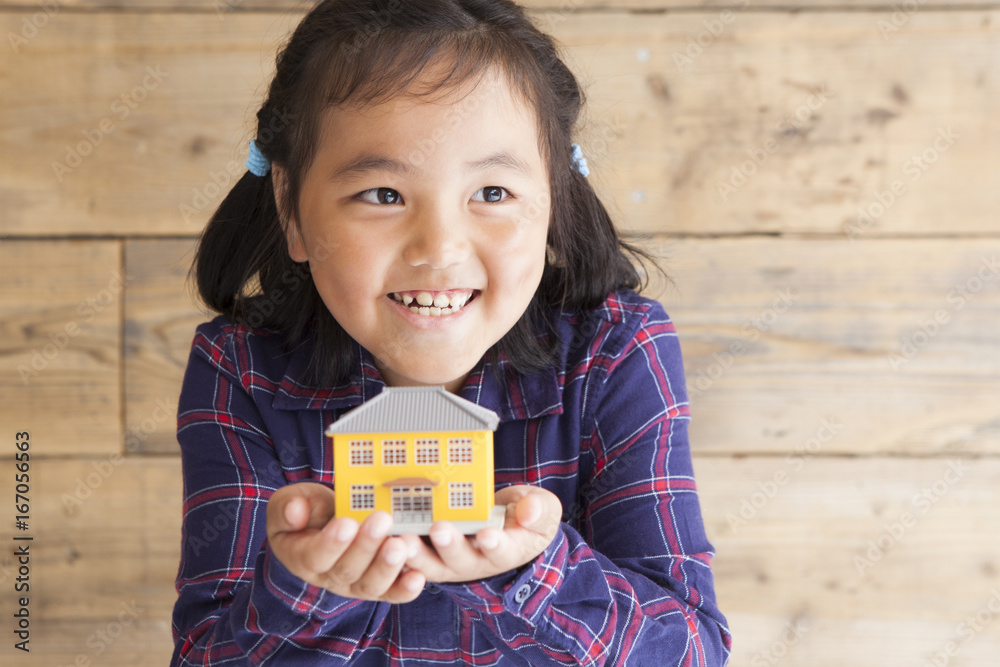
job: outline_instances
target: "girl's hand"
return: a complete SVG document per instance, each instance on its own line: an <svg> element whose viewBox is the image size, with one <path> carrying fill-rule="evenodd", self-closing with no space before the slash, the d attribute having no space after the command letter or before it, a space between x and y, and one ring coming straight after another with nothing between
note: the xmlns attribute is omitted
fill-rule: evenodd
<svg viewBox="0 0 1000 667"><path fill-rule="evenodd" d="M267 506L267 537L273 553L289 571L309 583L346 597L395 603L413 601L421 592L426 580L420 572L403 569L409 553L407 543L399 537L387 537L392 524L391 516L384 512L374 512L361 525L349 518L334 519L334 490L319 483L301 482L282 487L273 494Z"/></svg>
<svg viewBox="0 0 1000 667"><path fill-rule="evenodd" d="M503 488L495 494L496 506L506 506L505 524L502 530L491 527L480 529L473 540L465 537L448 521L438 521L429 529L432 548L416 535L401 535L414 553L407 561L407 566L422 573L429 582L460 582L482 579L517 568L533 560L551 543L559 528L562 509L559 499L553 493L538 487L522 485Z"/></svg>

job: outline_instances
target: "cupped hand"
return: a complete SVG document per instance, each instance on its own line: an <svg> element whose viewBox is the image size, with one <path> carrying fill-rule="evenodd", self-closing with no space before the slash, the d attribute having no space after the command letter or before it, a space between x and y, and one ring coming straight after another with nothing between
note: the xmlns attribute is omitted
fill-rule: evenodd
<svg viewBox="0 0 1000 667"><path fill-rule="evenodd" d="M361 525L349 517L334 518L334 490L324 485L311 482L300 482L280 488L270 498L267 508L267 537L272 552L289 571L307 582L346 597L399 603L411 601L419 595L426 580L422 573L406 567L407 557L415 554L404 539L388 536L392 523L392 517L383 511L373 512Z"/></svg>
<svg viewBox="0 0 1000 667"><path fill-rule="evenodd" d="M431 527L429 536L432 547L415 535L403 535L411 554L406 563L408 567L423 574L429 582L461 582L487 578L519 567L535 559L553 540L559 528L562 511L560 500L549 491L535 486L520 485L503 488L495 494L495 505L507 507L503 529L489 527L479 530L473 539L464 536L448 521L438 521Z"/></svg>

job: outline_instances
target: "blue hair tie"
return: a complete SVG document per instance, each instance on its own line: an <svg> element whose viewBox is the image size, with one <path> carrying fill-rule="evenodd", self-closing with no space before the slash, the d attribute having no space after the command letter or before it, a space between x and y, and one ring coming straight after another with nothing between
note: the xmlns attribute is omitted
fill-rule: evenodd
<svg viewBox="0 0 1000 667"><path fill-rule="evenodd" d="M251 140L249 144L248 156L245 165L250 172L256 176L261 177L265 176L270 171L270 161L262 154L255 141Z"/></svg>
<svg viewBox="0 0 1000 667"><path fill-rule="evenodd" d="M572 144L573 153L572 154L573 161L572 163L574 168L586 178L589 174L589 170L586 159L584 158L581 146L578 144Z"/></svg>

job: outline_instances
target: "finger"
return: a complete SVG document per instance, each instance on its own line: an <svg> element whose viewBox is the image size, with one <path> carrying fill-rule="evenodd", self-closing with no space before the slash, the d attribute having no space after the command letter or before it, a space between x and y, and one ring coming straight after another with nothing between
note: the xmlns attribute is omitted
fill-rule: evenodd
<svg viewBox="0 0 1000 667"><path fill-rule="evenodd" d="M495 497L495 504L499 506L510 505L515 504L531 491L534 487L526 485L514 485L505 487L496 492Z"/></svg>
<svg viewBox="0 0 1000 667"><path fill-rule="evenodd" d="M267 536L273 542L275 536L281 533L295 532L303 529L309 519L310 508L309 501L296 491L286 490L290 487L284 487L274 492L267 504Z"/></svg>
<svg viewBox="0 0 1000 667"><path fill-rule="evenodd" d="M553 536L558 527L561 520L562 506L557 496L544 489L533 487L517 504L514 509L515 521L518 526L542 535Z"/></svg>
<svg viewBox="0 0 1000 667"><path fill-rule="evenodd" d="M359 527L356 521L350 518L344 517L332 520L311 539L301 540L299 553L304 566L317 575L321 575L329 571L349 547L357 534Z"/></svg>
<svg viewBox="0 0 1000 667"><path fill-rule="evenodd" d="M511 556L514 550L514 546L511 538L507 531L491 527L487 527L479 531L476 536L476 543L483 556L499 571L504 571L511 569L513 560Z"/></svg>
<svg viewBox="0 0 1000 667"><path fill-rule="evenodd" d="M384 541L367 570L350 586L353 596L365 599L376 599L383 598L393 586L401 574L407 555L408 548L405 542L397 537L390 537Z"/></svg>
<svg viewBox="0 0 1000 667"><path fill-rule="evenodd" d="M420 595L426 583L426 578L422 572L415 570L404 570L392 585L380 599L394 604L410 602Z"/></svg>
<svg viewBox="0 0 1000 667"><path fill-rule="evenodd" d="M392 517L384 511L376 511L371 514L361 525L350 545L329 571L329 576L343 587L349 587L359 580L371 565L379 549L387 537L392 525Z"/></svg>
<svg viewBox="0 0 1000 667"><path fill-rule="evenodd" d="M429 532L430 539L445 568L453 573L469 573L478 571L483 559L482 554L450 522L440 521L433 525Z"/></svg>
<svg viewBox="0 0 1000 667"><path fill-rule="evenodd" d="M307 526L320 529L334 516L334 494L332 489L321 484L308 482L302 482L283 487L274 492L268 502L267 509L267 533L270 538L276 533L301 530Z"/></svg>
<svg viewBox="0 0 1000 667"><path fill-rule="evenodd" d="M309 503L304 496L296 496L290 498L284 505L281 515L284 520L284 531L291 532L300 530L308 524L311 508Z"/></svg>
<svg viewBox="0 0 1000 667"><path fill-rule="evenodd" d="M538 522L542 515L543 509L542 500L534 493L528 493L517 502L515 509L515 517L518 524L522 527L530 529Z"/></svg>
<svg viewBox="0 0 1000 667"><path fill-rule="evenodd" d="M441 582L447 574L447 568L434 548L419 536L414 534L407 534L399 536L407 543L409 557L406 562L406 567L421 572L428 581Z"/></svg>

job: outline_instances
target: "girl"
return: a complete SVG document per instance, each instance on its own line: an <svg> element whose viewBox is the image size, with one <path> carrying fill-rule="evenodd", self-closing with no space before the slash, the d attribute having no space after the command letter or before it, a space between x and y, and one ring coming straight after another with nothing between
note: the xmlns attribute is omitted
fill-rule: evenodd
<svg viewBox="0 0 1000 667"><path fill-rule="evenodd" d="M687 441L688 406L677 334L659 304L635 294L640 279L586 175L586 165L571 139L583 95L549 37L539 32L516 5L505 0L327 0L306 15L277 59L277 71L261 110L246 174L226 197L203 234L194 266L201 296L220 316L196 330L177 415L185 485L182 551L174 616L174 664L533 665L557 664L724 665L731 645L726 623L715 605L710 546L704 534ZM445 521L433 525L428 541L412 535L390 536L391 516L377 511L362 523L333 515L335 472L326 427L388 386L436 384L494 411L501 417L495 436L496 504L507 507L506 524L466 537Z"/></svg>

